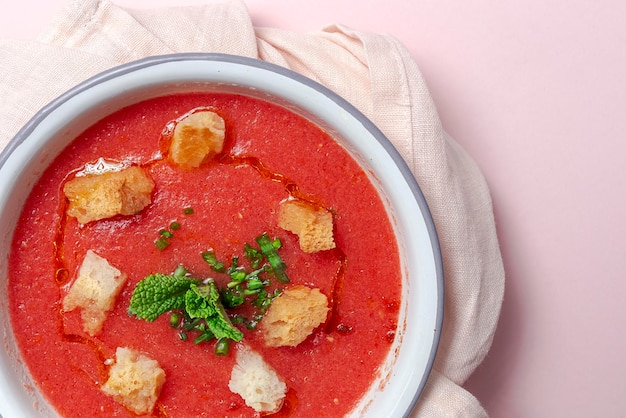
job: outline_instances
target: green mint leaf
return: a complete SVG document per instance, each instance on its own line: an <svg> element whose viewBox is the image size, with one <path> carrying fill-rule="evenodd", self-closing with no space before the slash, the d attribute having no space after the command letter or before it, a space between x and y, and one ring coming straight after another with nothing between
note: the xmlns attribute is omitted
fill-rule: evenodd
<svg viewBox="0 0 626 418"><path fill-rule="evenodd" d="M243 333L232 324L224 311L222 314L207 318L207 324L210 330L214 335L218 339L224 338L228 338L237 341L241 341L243 338Z"/></svg>
<svg viewBox="0 0 626 418"><path fill-rule="evenodd" d="M240 342L243 338L243 334L231 322L220 300L220 293L218 287L212 279L207 282L199 285L192 284L185 296L185 309L190 318L204 318L209 329L215 338L228 338Z"/></svg>
<svg viewBox="0 0 626 418"><path fill-rule="evenodd" d="M219 292L213 281L210 281L206 284L199 284L201 285L192 284L185 295L185 308L190 318L207 318L217 314L216 303L219 303Z"/></svg>
<svg viewBox="0 0 626 418"><path fill-rule="evenodd" d="M138 283L133 292L128 310L129 314L133 315L151 322L155 320L162 314L171 310L182 309L185 307L185 295L193 283L197 283L197 280L189 277L159 274L155 274L148 276Z"/></svg>

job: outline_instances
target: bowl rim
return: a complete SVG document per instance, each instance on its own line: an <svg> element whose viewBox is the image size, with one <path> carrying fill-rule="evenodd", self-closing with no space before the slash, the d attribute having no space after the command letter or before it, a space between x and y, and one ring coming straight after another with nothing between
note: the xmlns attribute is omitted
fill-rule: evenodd
<svg viewBox="0 0 626 418"><path fill-rule="evenodd" d="M107 69L85 80L66 91L42 107L14 136L0 153L0 169L4 166L10 156L49 115L66 102L82 92L109 80L148 67L180 61L213 61L244 65L272 72L293 80L321 93L334 102L362 124L381 145L398 168L411 191L421 212L429 238L434 259L435 281L437 295L434 332L425 371L419 383L404 417L408 417L422 394L433 367L441 338L444 312L444 282L443 259L439 240L434 220L425 197L418 183L408 165L397 149L375 124L351 103L324 85L288 68L254 58L222 53L187 52L150 56Z"/></svg>

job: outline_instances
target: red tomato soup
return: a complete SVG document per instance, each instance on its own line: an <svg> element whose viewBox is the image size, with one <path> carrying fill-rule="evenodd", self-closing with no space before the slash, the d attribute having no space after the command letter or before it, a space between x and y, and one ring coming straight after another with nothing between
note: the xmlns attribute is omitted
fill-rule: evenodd
<svg viewBox="0 0 626 418"><path fill-rule="evenodd" d="M262 100L234 94L203 93L159 97L130 106L98 122L73 141L43 174L25 204L14 237L9 263L9 294L12 325L24 360L44 396L64 417L131 417L136 416L101 390L117 347L129 347L157 361L167 376L151 417L224 417L255 416L255 412L228 385L237 352L234 342L226 356L214 355L215 340L199 343L181 339L180 331L172 328L168 314L150 322L131 316L127 310L137 282L154 273L171 274L181 263L194 278L212 278L222 288L230 281L226 273L214 272L201 255L209 248L226 264L241 256L245 243L255 244L255 237L265 232L283 242L278 252L288 268L289 284L272 282L272 289L304 285L317 288L329 299L330 310L326 321L296 347L266 347L259 328L250 330L245 325L236 325L244 334L243 342L261 355L285 382L289 391L278 417L340 417L350 412L371 385L395 338L401 295L401 277L397 243L385 207L367 175L339 144L313 123L285 109ZM143 168L155 183L150 204L135 215L119 215L81 225L68 214L63 185L79 171L101 158ZM62 302L88 249L95 252L129 277L104 323L101 332L92 337L82 330L80 311L63 312ZM182 169L171 163L164 151L172 125L183 115L198 108L215 110L225 121L225 140L222 152L198 168ZM277 214L280 203L291 198L304 199L332 212L336 248L312 253L302 252L296 235L277 226ZM155 246L163 228L170 231L165 249Z"/></svg>

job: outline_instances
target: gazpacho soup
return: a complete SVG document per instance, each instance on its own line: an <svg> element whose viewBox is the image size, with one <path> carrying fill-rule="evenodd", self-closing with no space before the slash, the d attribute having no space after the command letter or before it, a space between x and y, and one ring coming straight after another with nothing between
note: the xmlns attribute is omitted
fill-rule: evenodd
<svg viewBox="0 0 626 418"><path fill-rule="evenodd" d="M332 137L315 124L286 108L246 95L213 92L170 95L133 104L97 122L68 145L39 179L25 204L14 235L9 262L10 317L21 354L41 392L62 417L232 417L236 416L339 417L350 413L374 381L397 335L402 283L398 247L388 213L379 194L363 169Z"/></svg>

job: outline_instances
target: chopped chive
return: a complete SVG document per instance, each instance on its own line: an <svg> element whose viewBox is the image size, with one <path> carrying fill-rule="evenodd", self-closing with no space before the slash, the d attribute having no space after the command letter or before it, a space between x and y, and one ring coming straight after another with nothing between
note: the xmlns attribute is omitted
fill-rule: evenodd
<svg viewBox="0 0 626 418"><path fill-rule="evenodd" d="M225 266L223 262L218 261L217 257L214 251L210 250L206 250L208 251L202 252L202 257L206 263L207 262L211 267L211 269L217 272L225 272L226 270Z"/></svg>
<svg viewBox="0 0 626 418"><path fill-rule="evenodd" d="M257 277L252 277L254 278L250 278L247 282L247 288L250 290L254 290L259 289L265 286L265 284L262 280Z"/></svg>
<svg viewBox="0 0 626 418"><path fill-rule="evenodd" d="M220 338L219 340L218 338L215 348L215 354L219 356L224 356L228 354L229 350L229 342L228 338Z"/></svg>
<svg viewBox="0 0 626 418"><path fill-rule="evenodd" d="M159 234L163 237L167 238L171 238L173 237L173 233L165 229L161 229L159 232Z"/></svg>
<svg viewBox="0 0 626 418"><path fill-rule="evenodd" d="M170 326L175 329L179 327L180 323L180 314L177 312L173 312L170 317Z"/></svg>
<svg viewBox="0 0 626 418"><path fill-rule="evenodd" d="M158 250L163 250L166 248L170 245L170 241L165 237L161 236L163 237L159 237L156 241L155 239L154 243Z"/></svg>
<svg viewBox="0 0 626 418"><path fill-rule="evenodd" d="M232 273L239 269L239 260L238 256L234 256L231 260L231 264L229 268L225 271L229 274L233 274Z"/></svg>
<svg viewBox="0 0 626 418"><path fill-rule="evenodd" d="M235 314L230 316L231 323L234 325L243 325L246 320L246 318L240 315Z"/></svg>
<svg viewBox="0 0 626 418"><path fill-rule="evenodd" d="M249 281L253 280L258 279L259 274L263 273L264 272L269 271L267 267L270 267L268 266L264 266L247 274L245 278L245 280Z"/></svg>
<svg viewBox="0 0 626 418"><path fill-rule="evenodd" d="M181 264L179 264L176 268L174 272L173 271L173 276L178 277L184 277L187 273L187 269Z"/></svg>
<svg viewBox="0 0 626 418"><path fill-rule="evenodd" d="M183 329L188 330L196 330L199 326L201 319L197 318L195 319L191 319L187 314L183 322Z"/></svg>
<svg viewBox="0 0 626 418"><path fill-rule="evenodd" d="M170 224L170 229L172 230L176 230L180 229L181 225L179 222L175 221Z"/></svg>
<svg viewBox="0 0 626 418"><path fill-rule="evenodd" d="M208 341L214 338L214 335L210 332L204 332L194 339L194 344L199 344L203 342Z"/></svg>
<svg viewBox="0 0 626 418"><path fill-rule="evenodd" d="M194 211L192 207L188 207L184 208L183 212L185 215L189 215L194 213Z"/></svg>
<svg viewBox="0 0 626 418"><path fill-rule="evenodd" d="M227 286L227 288L222 290L221 294L221 298L223 305L227 308L233 308L242 305L245 301L245 299L241 293L239 289L233 289Z"/></svg>
<svg viewBox="0 0 626 418"><path fill-rule="evenodd" d="M252 268L258 268L261 264L263 260L263 256L262 252L248 244L249 243L245 243L244 248L244 255L250 262Z"/></svg>
<svg viewBox="0 0 626 418"><path fill-rule="evenodd" d="M240 283L245 279L247 275L245 271L243 270L236 270L230 274L231 278L231 280L235 282Z"/></svg>
<svg viewBox="0 0 626 418"><path fill-rule="evenodd" d="M185 331L181 331L180 333L179 331L179 337L181 341L186 341L188 338L188 336L186 332Z"/></svg>
<svg viewBox="0 0 626 418"><path fill-rule="evenodd" d="M283 283L289 283L289 279L285 271L287 267L276 250L282 245L281 241L277 238L273 240L269 239L269 234L265 233L255 239L256 240L261 250L267 259L272 269L277 280Z"/></svg>

